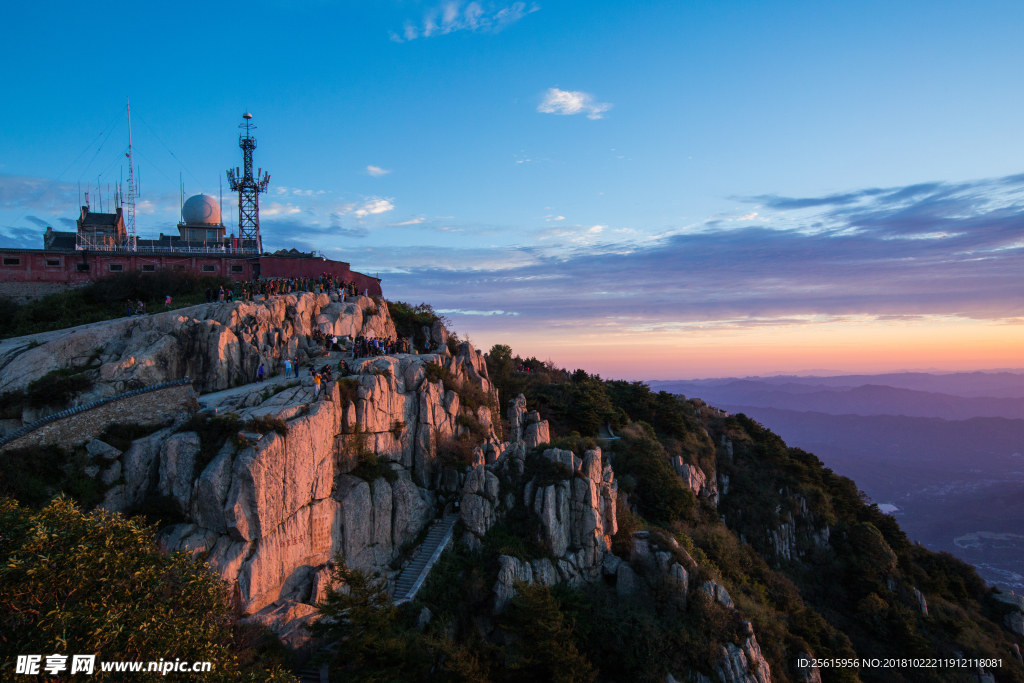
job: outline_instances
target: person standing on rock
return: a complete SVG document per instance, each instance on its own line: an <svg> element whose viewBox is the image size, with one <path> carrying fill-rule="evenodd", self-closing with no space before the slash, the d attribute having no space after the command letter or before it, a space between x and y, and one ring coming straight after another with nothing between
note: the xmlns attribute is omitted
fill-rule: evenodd
<svg viewBox="0 0 1024 683"><path fill-rule="evenodd" d="M167 310L171 310L171 302L172 300L170 295L166 295L165 300L165 306Z"/></svg>
<svg viewBox="0 0 1024 683"><path fill-rule="evenodd" d="M319 395L321 386L321 377L319 373L313 373L314 391L314 396L316 397Z"/></svg>
<svg viewBox="0 0 1024 683"><path fill-rule="evenodd" d="M212 292L210 287L207 287L205 291L206 301L207 303L211 303L212 297Z"/></svg>
<svg viewBox="0 0 1024 683"><path fill-rule="evenodd" d="M291 375L292 371L292 367L291 360L287 358L284 359L285 376L287 377Z"/></svg>
<svg viewBox="0 0 1024 683"><path fill-rule="evenodd" d="M265 370L263 363L261 363L258 368L257 373L257 383L263 383Z"/></svg>

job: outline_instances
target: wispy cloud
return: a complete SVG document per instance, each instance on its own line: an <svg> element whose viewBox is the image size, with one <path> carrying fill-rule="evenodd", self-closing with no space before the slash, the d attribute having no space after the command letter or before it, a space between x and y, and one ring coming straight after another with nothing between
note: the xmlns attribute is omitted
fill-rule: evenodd
<svg viewBox="0 0 1024 683"><path fill-rule="evenodd" d="M367 173L371 176L376 177L380 177L391 173L391 170L386 169L376 166L372 165L368 165L366 168Z"/></svg>
<svg viewBox="0 0 1024 683"><path fill-rule="evenodd" d="M403 268L388 276L389 296L420 296L440 308L485 311L507 310L508 302L515 300L523 325L628 332L638 330L694 330L710 324L731 327L832 323L845 319L890 320L895 316L919 316L1024 323L1024 303L1020 296L1020 274L1024 269L1024 176L962 183L935 183L805 198L754 197L748 201L770 210L744 222L717 220L712 227L668 233L653 241L607 242L618 229L600 225L551 229L535 234L539 248L493 248L486 259L462 250L434 251L420 266L414 248L403 254ZM786 215L773 213L782 205Z"/></svg>
<svg viewBox="0 0 1024 683"><path fill-rule="evenodd" d="M261 215L267 216L288 215L300 213L303 209L290 203L286 204L283 204L279 202L273 202L268 205L260 208Z"/></svg>
<svg viewBox="0 0 1024 683"><path fill-rule="evenodd" d="M389 225L394 227L414 225L420 224L424 222L426 218L419 216L404 221L391 223Z"/></svg>
<svg viewBox="0 0 1024 683"><path fill-rule="evenodd" d="M354 215L359 218L364 218L372 215L384 213L394 209L394 205L391 200L384 198L376 198L365 202L359 208L354 211Z"/></svg>
<svg viewBox="0 0 1024 683"><path fill-rule="evenodd" d="M473 1L465 5L459 0L444 3L427 11L420 22L407 21L400 34L391 30L389 34L392 41L402 43L418 39L460 31L497 33L531 13L541 9L536 3L515 2L506 6L501 6Z"/></svg>
<svg viewBox="0 0 1024 683"><path fill-rule="evenodd" d="M546 91L543 99L537 108L537 112L564 115L572 115L580 113L585 113L589 119L595 120L603 118L603 113L612 108L613 104L596 102L594 96L588 93L580 91L567 91L556 88L551 88Z"/></svg>

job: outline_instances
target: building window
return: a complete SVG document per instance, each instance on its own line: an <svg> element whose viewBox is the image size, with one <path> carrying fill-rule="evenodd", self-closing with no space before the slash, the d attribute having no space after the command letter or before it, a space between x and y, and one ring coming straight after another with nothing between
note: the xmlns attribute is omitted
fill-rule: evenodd
<svg viewBox="0 0 1024 683"><path fill-rule="evenodd" d="M231 272L234 273L242 273L243 271L243 266L241 265L232 265L231 268Z"/></svg>
<svg viewBox="0 0 1024 683"><path fill-rule="evenodd" d="M181 271L183 271L187 268L183 265L177 265L175 269Z"/></svg>
<svg viewBox="0 0 1024 683"><path fill-rule="evenodd" d="M124 268L123 264L109 264L108 268L110 272L123 272Z"/></svg>
<svg viewBox="0 0 1024 683"><path fill-rule="evenodd" d="M60 267L61 263L59 259L46 259L46 267Z"/></svg>
<svg viewBox="0 0 1024 683"><path fill-rule="evenodd" d="M76 263L76 272L89 272L89 263Z"/></svg>
<svg viewBox="0 0 1024 683"><path fill-rule="evenodd" d="M156 268L155 265L150 264L148 265L142 265L142 272L155 272Z"/></svg>
<svg viewBox="0 0 1024 683"><path fill-rule="evenodd" d="M202 272L215 272L215 266L213 265L203 265L202 268Z"/></svg>
<svg viewBox="0 0 1024 683"><path fill-rule="evenodd" d="M217 231L215 230L207 230L206 235L207 240L216 240L217 238Z"/></svg>
<svg viewBox="0 0 1024 683"><path fill-rule="evenodd" d="M193 241L197 240L197 231L195 230L190 230L188 231L189 235L189 236L188 240Z"/></svg>
<svg viewBox="0 0 1024 683"><path fill-rule="evenodd" d="M20 258L3 258L3 266L15 266L20 265Z"/></svg>

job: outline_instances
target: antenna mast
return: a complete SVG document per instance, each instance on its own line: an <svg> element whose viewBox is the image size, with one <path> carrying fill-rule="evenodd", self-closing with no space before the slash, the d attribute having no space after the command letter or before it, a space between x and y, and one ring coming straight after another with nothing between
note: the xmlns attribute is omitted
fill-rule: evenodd
<svg viewBox="0 0 1024 683"><path fill-rule="evenodd" d="M243 152L244 169L227 169L230 190L239 192L239 209L238 236L243 249L252 249L262 254L262 246L259 228L259 217L258 194L266 192L270 177L269 173L261 175L262 168L253 176L253 151L256 147L256 139L252 137L251 132L256 127L251 122L252 116L249 112L242 115L245 121L238 127L246 132L239 135L239 145Z"/></svg>
<svg viewBox="0 0 1024 683"><path fill-rule="evenodd" d="M135 251L137 246L136 224L135 217L135 199L137 195L137 189L134 178L134 171L130 117L130 100L126 97L127 110L128 114L128 123L129 143L127 155L129 164L128 185L127 192L122 199L126 209L125 214L125 220L127 232L127 242L126 246L130 251Z"/></svg>

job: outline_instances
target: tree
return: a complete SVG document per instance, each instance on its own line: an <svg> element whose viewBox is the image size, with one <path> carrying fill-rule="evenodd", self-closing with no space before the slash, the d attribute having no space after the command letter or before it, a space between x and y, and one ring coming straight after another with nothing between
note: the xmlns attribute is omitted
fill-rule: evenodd
<svg viewBox="0 0 1024 683"><path fill-rule="evenodd" d="M598 674L585 655L579 652L572 638L573 632L549 587L539 583L532 584L518 583L516 587L517 594L513 598L502 620L503 626L519 638L508 648L508 671L512 682L551 681L555 683L592 683Z"/></svg>
<svg viewBox="0 0 1024 683"><path fill-rule="evenodd" d="M169 660L210 661L213 665L211 680L251 680L294 681L294 677L278 669L242 674L232 646L230 602L226 587L203 562L195 562L185 553L162 554L155 544L155 528L102 510L86 514L73 501L59 496L41 510L26 509L9 498L0 498L0 608L0 672L12 676L17 654L96 654L96 661L146 661ZM138 673L133 680L164 680L160 673ZM101 672L97 664L93 681L112 680L113 674Z"/></svg>
<svg viewBox="0 0 1024 683"><path fill-rule="evenodd" d="M417 632L401 623L398 609L391 600L386 579L372 576L361 570L348 568L340 556L335 562L331 575L334 582L339 588L330 590L322 604L318 605L323 617L310 628L314 636L322 637L330 643L342 643L335 650L330 661L331 668L338 674L340 680L369 683L381 683L393 681L415 680L425 671L427 659Z"/></svg>

